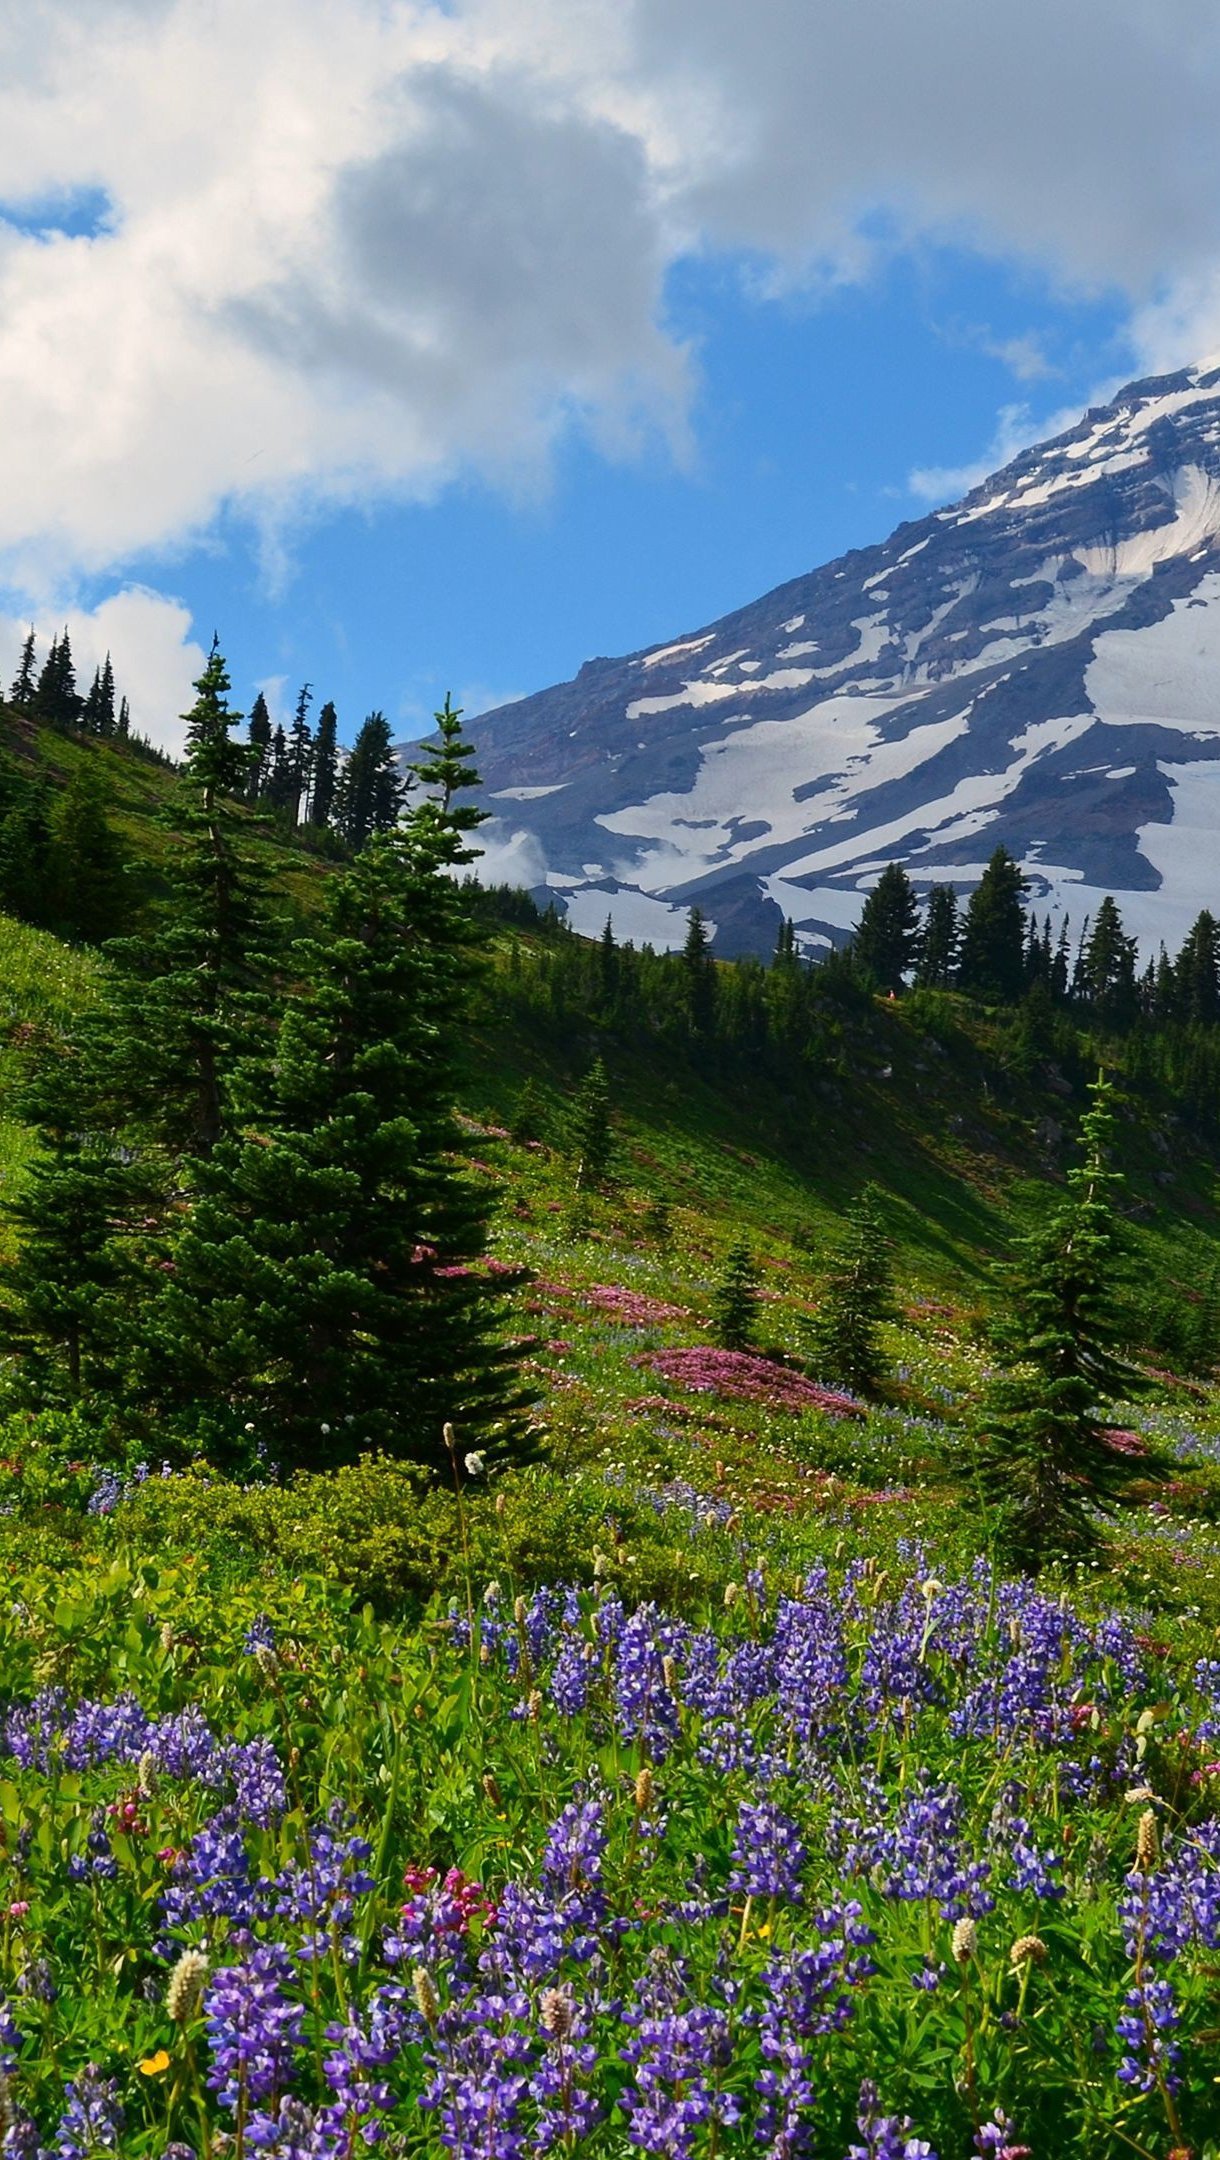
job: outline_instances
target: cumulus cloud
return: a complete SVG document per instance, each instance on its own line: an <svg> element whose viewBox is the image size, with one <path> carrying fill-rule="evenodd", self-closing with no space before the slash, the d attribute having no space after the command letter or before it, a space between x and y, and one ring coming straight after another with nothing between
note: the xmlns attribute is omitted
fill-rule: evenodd
<svg viewBox="0 0 1220 2160"><path fill-rule="evenodd" d="M757 293L802 278L820 284L867 277L881 251L933 236L1031 264L1076 290L1117 289L1130 299L1133 363L1177 364L1220 342L1220 17L1191 0L851 0L404 0L32 0L0 19L0 237L0 412L5 418L0 567L10 583L41 593L204 533L223 506L259 522L269 554L302 514L383 492L425 497L472 469L515 487L541 485L557 433L581 425L614 454L654 440L681 455L693 369L665 316L666 274L699 250L739 250Z"/></svg>
<svg viewBox="0 0 1220 2160"><path fill-rule="evenodd" d="M79 687L85 690L108 651L113 657L118 693L129 698L132 728L176 756L184 747L185 730L181 717L194 700L193 684L203 670L206 654L190 636L191 617L184 604L141 586L127 586L91 609L70 606L56 613L37 611L32 615L0 614L0 688L6 689L15 672L23 643L31 625L36 631L38 661L46 657L52 639L67 628Z"/></svg>

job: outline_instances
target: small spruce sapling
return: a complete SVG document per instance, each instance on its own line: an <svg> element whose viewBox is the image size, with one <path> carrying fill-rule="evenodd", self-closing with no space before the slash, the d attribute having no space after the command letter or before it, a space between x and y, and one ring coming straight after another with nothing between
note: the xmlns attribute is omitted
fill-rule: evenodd
<svg viewBox="0 0 1220 2160"><path fill-rule="evenodd" d="M1116 1202L1123 1180L1110 1161L1115 1124L1112 1086L1102 1075L1090 1090L1090 1107L1082 1122L1083 1160L1068 1174L1066 1198L1016 1241L1015 1257L1003 1274L1004 1312L992 1331L1000 1370L984 1388L972 1413L969 1461L977 1491L997 1530L997 1541L1005 1557L1034 1573L1052 1556L1079 1555L1097 1545L1101 1518L1115 1506L1133 1480L1155 1474L1155 1463L1117 1451L1107 1439L1104 1406L1132 1392L1134 1375L1118 1354L1119 1310L1116 1288L1123 1240Z"/></svg>
<svg viewBox="0 0 1220 2160"><path fill-rule="evenodd" d="M736 1242L729 1252L721 1275L713 1291L711 1329L714 1340L721 1349L737 1352L749 1352L757 1347L758 1288L756 1271L750 1251L744 1242Z"/></svg>
<svg viewBox="0 0 1220 2160"><path fill-rule="evenodd" d="M604 1064L599 1057L589 1070L574 1100L570 1115L571 1148L577 1159L576 1187L579 1194L604 1184L615 1155L615 1137L611 1117L609 1085Z"/></svg>
<svg viewBox="0 0 1220 2160"><path fill-rule="evenodd" d="M818 1377L834 1380L858 1393L870 1394L878 1391L887 1367L879 1330L895 1315L890 1242L883 1227L878 1190L870 1184L850 1212L832 1262L829 1278L811 1330L812 1362Z"/></svg>

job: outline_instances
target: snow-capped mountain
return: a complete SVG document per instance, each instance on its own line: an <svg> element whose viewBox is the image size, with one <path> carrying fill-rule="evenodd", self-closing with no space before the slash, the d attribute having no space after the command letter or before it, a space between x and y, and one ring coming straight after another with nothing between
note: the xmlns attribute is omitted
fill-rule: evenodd
<svg viewBox="0 0 1220 2160"><path fill-rule="evenodd" d="M620 939L679 943L693 902L717 926L717 951L769 950L786 915L810 944L842 937L856 922L864 893L890 859L903 860L918 884L949 880L966 893L1000 842L1024 863L1035 904L1080 923L1110 890L1145 951L1177 946L1201 906L1220 910L1220 363L1134 384L1054 440L1023 454L964 499L671 643L616 660L590 660L574 679L482 717L475 730L489 811L487 873L549 890L579 931L597 935L610 913Z"/></svg>

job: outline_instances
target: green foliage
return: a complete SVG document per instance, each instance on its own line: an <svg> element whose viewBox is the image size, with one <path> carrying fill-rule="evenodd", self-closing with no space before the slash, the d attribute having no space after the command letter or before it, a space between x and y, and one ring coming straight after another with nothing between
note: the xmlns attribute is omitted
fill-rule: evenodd
<svg viewBox="0 0 1220 2160"><path fill-rule="evenodd" d="M758 1298L756 1269L748 1246L739 1241L730 1249L720 1276L713 1291L711 1329L713 1340L724 1349L741 1352L755 1349L757 1341Z"/></svg>
<svg viewBox="0 0 1220 2160"><path fill-rule="evenodd" d="M334 813L337 829L352 849L359 849L374 835L391 831L399 820L405 791L393 752L391 730L384 714L374 710L362 724L336 785Z"/></svg>
<svg viewBox="0 0 1220 2160"><path fill-rule="evenodd" d="M1097 1542L1097 1519L1147 1467L1112 1449L1105 1436L1103 1406L1129 1393L1133 1375L1117 1354L1116 1274L1122 1243L1115 1199L1122 1180L1110 1164L1115 1122L1110 1084L1103 1076L1090 1089L1090 1108L1082 1121L1083 1159L1069 1174L1067 1198L1019 1239L1015 1258L1003 1275L1003 1307L992 1332L1002 1370L981 1394L974 1418L973 1477L1006 1556L1035 1569L1051 1555L1085 1552Z"/></svg>
<svg viewBox="0 0 1220 2160"><path fill-rule="evenodd" d="M959 972L960 987L979 997L1004 1002L1019 996L1025 980L1025 923L1022 906L1025 882L1018 865L1002 845L995 850L967 906L962 933Z"/></svg>
<svg viewBox="0 0 1220 2160"><path fill-rule="evenodd" d="M863 975L881 990L897 992L903 988L906 975L914 964L920 940L918 903L908 875L900 863L889 863L866 899L859 924L852 942L852 954Z"/></svg>
<svg viewBox="0 0 1220 2160"><path fill-rule="evenodd" d="M828 1378L863 1394L875 1393L885 1375L886 1363L881 1340L881 1326L893 1317L894 1301L890 1246L880 1210L881 1194L869 1185L849 1213L810 1332L811 1365L819 1378Z"/></svg>
<svg viewBox="0 0 1220 2160"><path fill-rule="evenodd" d="M571 1106L568 1123L569 1145L577 1159L576 1188L580 1192L603 1185L614 1160L616 1145L611 1115L609 1084L605 1066L599 1057L588 1071Z"/></svg>
<svg viewBox="0 0 1220 2160"><path fill-rule="evenodd" d="M454 1117L450 1042L464 987L459 893L441 871L431 829L421 850L412 831L370 842L330 891L327 937L299 947L294 972L309 987L286 1000L269 1069L256 1062L238 1073L239 1129L193 1170L194 1204L157 1309L147 1385L162 1371L180 1402L210 1404L217 1418L211 1445L240 1456L243 1429L256 1414L268 1418L279 1460L288 1465L331 1463L374 1445L440 1467L442 1425L449 1417L480 1434L506 1436L512 1424L511 1351L497 1340L502 1290L482 1268L490 1196L453 1167L464 1146Z"/></svg>

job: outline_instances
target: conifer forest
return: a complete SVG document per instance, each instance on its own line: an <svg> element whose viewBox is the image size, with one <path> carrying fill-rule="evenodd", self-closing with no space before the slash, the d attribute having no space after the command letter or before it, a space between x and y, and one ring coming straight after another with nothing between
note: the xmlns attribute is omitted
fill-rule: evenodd
<svg viewBox="0 0 1220 2160"><path fill-rule="evenodd" d="M214 640L175 762L139 738L109 660L78 685L67 630L43 653L26 637L0 718L0 2148L18 2160L525 2160L528 2155L795 2160L1217 2160L1220 2140L1220 888L1176 952L1140 950L1113 898L1076 924L1041 916L1002 846L968 895L887 865L841 946L811 951L786 921L768 958L721 959L697 907L680 951L575 935L541 893L479 883L478 749L449 699L410 760L379 710L354 727L306 683L282 726L259 693L244 712Z"/></svg>

